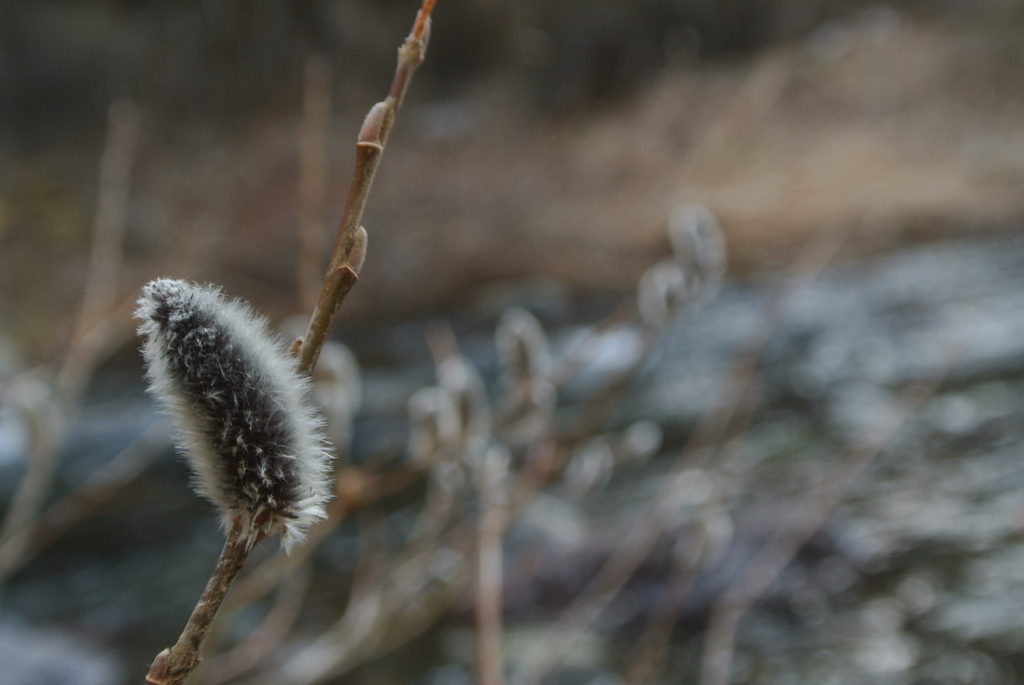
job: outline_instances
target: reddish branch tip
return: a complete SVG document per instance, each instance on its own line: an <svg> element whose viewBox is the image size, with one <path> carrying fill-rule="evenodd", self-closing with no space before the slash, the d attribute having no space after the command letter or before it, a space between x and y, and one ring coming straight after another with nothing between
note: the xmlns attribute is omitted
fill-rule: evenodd
<svg viewBox="0 0 1024 685"><path fill-rule="evenodd" d="M423 38L424 33L426 29L427 23L436 3L436 0L424 0L420 10L417 16L412 35L415 39L419 40Z"/></svg>

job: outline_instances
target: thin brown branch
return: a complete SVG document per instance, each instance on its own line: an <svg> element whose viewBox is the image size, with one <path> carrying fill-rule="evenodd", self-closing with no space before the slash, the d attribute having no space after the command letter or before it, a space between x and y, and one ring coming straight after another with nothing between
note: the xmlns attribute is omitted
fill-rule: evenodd
<svg viewBox="0 0 1024 685"><path fill-rule="evenodd" d="M227 592L249 555L251 548L242 536L243 524L241 518L236 518L230 531L216 566L200 599L175 645L157 655L145 680L151 685L181 685L202 660L202 650L214 619Z"/></svg>
<svg viewBox="0 0 1024 685"><path fill-rule="evenodd" d="M424 0L412 31L400 49L396 72L387 98L373 107L365 119L357 140L355 168L348 196L336 237L325 282L305 336L300 354L300 371L309 374L314 366L336 316L340 302L354 284L353 276L357 278L361 264L355 264L355 254L359 249L359 234L363 214L372 184L391 129L413 74L424 58L429 36L430 16L436 0ZM346 267L352 272L349 276L342 276Z"/></svg>
<svg viewBox="0 0 1024 685"><path fill-rule="evenodd" d="M328 320L333 321L345 297L358 280L358 272L348 264L344 264L328 272L320 298L314 312L314 321L320 312L327 312ZM325 343L329 334L329 326L311 326L301 341L298 354L300 369L305 373L309 373L315 367L320 351ZM359 235L365 236L365 231Z"/></svg>
<svg viewBox="0 0 1024 685"><path fill-rule="evenodd" d="M357 281L365 254L367 235L360 222L385 143L411 76L424 57L429 29L429 18L435 0L424 0L412 32L399 52L399 62L389 96L385 102L375 105L364 122L357 141L355 172L328 269L306 334L298 345L299 372L309 375L312 371L343 299ZM182 683L202 660L202 650L227 591L244 564L250 549L241 539L242 521L236 520L229 535L219 561L203 595L175 645L157 656L147 677L148 683L166 685ZM342 512L347 511L347 504L341 502Z"/></svg>
<svg viewBox="0 0 1024 685"><path fill-rule="evenodd" d="M234 590L224 603L221 613L222 619L218 621L208 640L210 645L216 646L223 637L219 627L230 624L236 615L248 604L266 597L288 577L302 567L325 540L355 511L404 490L420 480L421 472L409 469L396 469L380 474L368 473L357 467L347 467L338 471L336 478L337 498L328 505L327 519L314 526L309 532L305 543L288 554L281 550L266 558L237 582Z"/></svg>
<svg viewBox="0 0 1024 685"><path fill-rule="evenodd" d="M261 624L244 640L230 651L207 660L203 667L202 682L208 685L218 685L248 673L259 666L287 636L298 618L311 578L309 567L305 567L288 576L287 580L280 588L273 604Z"/></svg>
<svg viewBox="0 0 1024 685"><path fill-rule="evenodd" d="M367 232L360 224L376 170L394 120L412 75L424 58L429 32L429 19L436 0L424 0L411 33L400 50L396 74L387 99L373 107L365 119L357 139L355 169L327 272L305 335L293 344L292 353L299 358L299 371L306 374L312 373L338 311L346 296L357 281L366 254ZM237 597L250 599L270 591L289 572L305 561L308 555L300 550L289 559L279 555L269 559L246 580L243 592L236 593ZM330 518L312 531L304 550L311 550L330 534L351 509L347 499L351 494L344 486L339 473L338 495L343 501L333 506Z"/></svg>
<svg viewBox="0 0 1024 685"><path fill-rule="evenodd" d="M430 18L436 4L436 0L424 0L419 11L412 31L399 51L399 67L396 71L389 93L389 97L400 103L403 99L414 71L424 59L430 33Z"/></svg>
<svg viewBox="0 0 1024 685"><path fill-rule="evenodd" d="M386 140L409 80L424 56L433 0L424 0L412 32L399 52L399 62L391 93L385 102L374 106L365 120L357 141L355 172L326 276L306 333L298 349L299 371L307 375L312 372L342 301L357 281L365 254L367 234L361 226L361 219ZM202 659L202 649L227 590L243 566L250 550L239 542L240 523L236 523L229 536L220 560L204 594L175 646L158 655L146 680L150 683L164 685L182 683Z"/></svg>

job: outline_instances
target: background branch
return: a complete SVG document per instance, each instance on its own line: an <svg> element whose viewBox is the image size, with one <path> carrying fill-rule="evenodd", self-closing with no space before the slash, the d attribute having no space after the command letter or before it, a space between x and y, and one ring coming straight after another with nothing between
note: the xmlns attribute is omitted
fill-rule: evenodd
<svg viewBox="0 0 1024 685"><path fill-rule="evenodd" d="M844 499L864 471L900 431L913 414L937 391L952 365L951 361L935 378L912 385L900 397L900 411L886 415L880 424L869 428L861 441L849 447L848 451L822 480L820 486L812 491L796 508L792 516L777 529L749 563L743 573L713 604L710 622L705 638L700 685L729 685L737 629L742 618L773 584L775 580L800 550L825 523L832 512Z"/></svg>
<svg viewBox="0 0 1024 685"><path fill-rule="evenodd" d="M355 173L328 270L306 334L298 350L300 373L309 375L314 367L337 312L345 296L357 280L366 249L366 231L359 224L384 145L410 78L425 54L430 15L436 0L424 0L411 33L399 51L399 62L388 99L373 107L364 122L358 138ZM240 540L241 522L235 521L217 565L204 593L175 645L159 654L151 667L147 682L156 685L180 685L201 662L203 649L214 620L231 584L244 565L251 548Z"/></svg>
<svg viewBox="0 0 1024 685"><path fill-rule="evenodd" d="M503 643L503 563L502 546L505 528L507 524L507 488L508 456L504 448L492 447L483 460L479 481L480 518L479 523L477 595L476 605L479 676L481 685L503 685L505 669Z"/></svg>
<svg viewBox="0 0 1024 685"><path fill-rule="evenodd" d="M128 186L137 148L140 117L134 103L118 100L108 109L108 132L100 165L97 205L89 264L81 307L73 326L68 348L56 375L53 401L41 409L23 475L0 524L0 544L4 544L3 554L8 568L26 551L30 536L20 534L38 515L50 490L66 425L79 404L87 383L105 351L109 349L116 330L111 315L116 303L129 194ZM0 570L0 585L6 572Z"/></svg>
<svg viewBox="0 0 1024 685"><path fill-rule="evenodd" d="M326 152L327 129L331 113L331 67L323 57L313 56L306 61L304 73L303 115L300 133L299 217L298 230L299 244L298 287L303 311L310 312L314 309L321 288L325 241L323 219L324 204L327 191L327 176L328 166Z"/></svg>

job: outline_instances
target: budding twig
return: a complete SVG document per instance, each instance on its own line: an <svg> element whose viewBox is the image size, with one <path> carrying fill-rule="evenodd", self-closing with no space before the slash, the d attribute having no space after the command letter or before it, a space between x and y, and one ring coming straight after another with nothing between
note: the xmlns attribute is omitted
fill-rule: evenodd
<svg viewBox="0 0 1024 685"><path fill-rule="evenodd" d="M300 371L308 374L315 365L321 348L326 340L338 309L348 292L358 279L361 261L356 259L361 250L365 253L365 230L361 229L362 217L377 168L399 108L414 72L424 59L429 37L430 19L436 0L424 0L418 14L412 31L399 50L398 65L387 98L372 107L363 124L357 142L354 174L338 231L324 284L299 353Z"/></svg>
<svg viewBox="0 0 1024 685"><path fill-rule="evenodd" d="M365 255L367 234L360 223L370 189L388 135L412 75L424 58L429 30L429 18L436 0L424 0L412 31L399 51L399 63L387 99L372 108L359 134L353 180L326 275L305 336L277 361L263 351L272 347L254 336L254 348L231 336L249 316L235 312L225 321L190 308L196 297L201 306L217 299L218 294L193 289L187 284L172 284L175 297L180 289L186 302L168 307L160 296L170 286L148 290L140 311L143 316L151 375L171 410L181 418L188 448L203 455L191 463L199 478L202 491L231 518L231 527L221 557L204 593L175 646L157 655L146 681L154 685L180 685L201 662L203 646L226 592L242 567L254 542L274 527L283 526L284 531L301 533L313 519L322 517L321 470L315 469L314 486L305 501L294 501L294 486L304 486L305 477L274 457L261 469L255 458L244 457L237 479L227 467L237 452L224 436L256 434L257 428L250 420L275 402L263 402L258 382L254 398L245 371L256 362L278 370L287 366L307 378L315 365L337 312L349 290L356 283ZM185 359L173 360L181 333L202 340L212 350L221 349L226 357L217 363L231 372L207 386L199 381L216 374L195 373L195 365ZM217 409L237 379L243 381L240 392L249 393L240 405L245 411L234 417L219 431L206 424L206 415L189 415L189 407ZM262 459L275 450L303 431L290 431L285 419L265 447L248 451ZM299 411L300 427L312 436L317 430ZM261 373L251 377L253 381L277 375ZM284 360L298 358L293 367Z"/></svg>
<svg viewBox="0 0 1024 685"><path fill-rule="evenodd" d="M161 652L154 661L145 681L151 685L181 685L201 661L202 647L219 608L231 584L244 565L251 549L247 528L242 518L238 517L233 524L213 573L183 632L174 646Z"/></svg>

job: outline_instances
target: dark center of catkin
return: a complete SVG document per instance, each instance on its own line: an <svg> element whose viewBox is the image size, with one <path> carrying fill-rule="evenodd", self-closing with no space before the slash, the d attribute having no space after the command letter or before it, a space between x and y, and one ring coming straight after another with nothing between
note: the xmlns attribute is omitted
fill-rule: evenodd
<svg viewBox="0 0 1024 685"><path fill-rule="evenodd" d="M258 368L215 316L193 303L175 303L173 297L154 294L157 302L152 317L172 354L168 355L169 370L184 397L195 406L195 416L202 417L201 426L218 460L217 471L226 492L232 493L241 507L255 514L268 509L282 515L288 515L287 508L299 499L299 489L292 450L295 440L287 416L261 376Z"/></svg>

